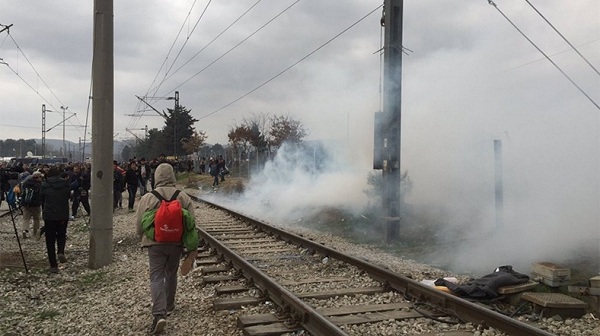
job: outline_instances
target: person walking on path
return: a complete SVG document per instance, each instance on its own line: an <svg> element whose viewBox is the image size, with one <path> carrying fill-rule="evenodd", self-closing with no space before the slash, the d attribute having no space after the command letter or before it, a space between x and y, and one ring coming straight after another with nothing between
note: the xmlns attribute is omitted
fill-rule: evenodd
<svg viewBox="0 0 600 336"><path fill-rule="evenodd" d="M120 201L122 197L122 193L125 187L125 177L126 171L121 168L116 160L113 163L113 211L117 209L120 205Z"/></svg>
<svg viewBox="0 0 600 336"><path fill-rule="evenodd" d="M183 252L183 243L160 243L149 238L144 232L142 221L144 214L148 211L159 208L161 201L152 193L148 193L140 199L136 214L136 220L137 232L141 239L141 246L149 249L148 250L150 285L153 321L151 327L151 333L157 334L163 331L166 325L166 318L175 308L175 299L177 287L177 273ZM165 200L170 200L177 190L174 169L169 163L162 163L156 168L155 177L155 189ZM187 194L180 192L177 197L181 205L182 209L186 209L191 217L194 218L194 206L191 199ZM189 255L195 255L195 251L190 251Z"/></svg>
<svg viewBox="0 0 600 336"><path fill-rule="evenodd" d="M86 216L90 216L91 210L89 199L89 192L91 188L91 178L90 174L91 170L91 165L87 164L83 166L83 171L81 177L80 195L79 200L86 212ZM74 211L77 212L77 210Z"/></svg>
<svg viewBox="0 0 600 336"><path fill-rule="evenodd" d="M53 166L48 172L46 181L41 184L41 201L43 205L42 215L44 222L43 232L45 233L47 253L50 266L49 272L54 273L58 273L58 265L57 261L56 246L58 249L58 260L62 263L68 262L65 256L66 235L69 218L69 210L70 186L68 174L64 173L61 175L59 170Z"/></svg>
<svg viewBox="0 0 600 336"><path fill-rule="evenodd" d="M29 233L30 222L33 217L33 236L39 239L39 235L41 214L41 195L42 173L36 170L32 175L27 177L22 183L21 190L21 198L20 203L22 207L23 215L22 230L23 234L23 238L26 238Z"/></svg>
<svg viewBox="0 0 600 336"><path fill-rule="evenodd" d="M125 179L127 187L128 195L129 195L128 200L128 212L134 212L134 205L138 187L140 181L140 177L137 164L135 161L129 162L129 166L126 172Z"/></svg>
<svg viewBox="0 0 600 336"><path fill-rule="evenodd" d="M140 186L140 196L142 196L146 193L148 192L148 182L150 178L151 172L150 164L144 159L146 158L141 158L139 162L139 166Z"/></svg>
<svg viewBox="0 0 600 336"><path fill-rule="evenodd" d="M70 179L70 187L72 191L72 201L71 214L70 219L73 220L77 216L77 212L79 208L80 203L82 180L82 174L81 169L79 165L74 165L69 173Z"/></svg>
<svg viewBox="0 0 600 336"><path fill-rule="evenodd" d="M209 172L212 177L213 175L213 185L212 183L213 190L217 188L219 184L219 169L217 161L212 158L210 158L209 165Z"/></svg>

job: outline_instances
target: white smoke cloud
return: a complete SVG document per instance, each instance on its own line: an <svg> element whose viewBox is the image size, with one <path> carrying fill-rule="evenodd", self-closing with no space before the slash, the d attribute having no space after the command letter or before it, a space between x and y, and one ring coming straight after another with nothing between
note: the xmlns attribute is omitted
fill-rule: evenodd
<svg viewBox="0 0 600 336"><path fill-rule="evenodd" d="M284 144L279 150L277 156L266 164L261 172L253 176L247 185L244 193L230 204L245 213L272 220L283 221L293 221L308 217L324 208L335 208L345 210L353 214L360 214L368 203L367 196L363 191L367 188L366 177L367 172L352 164L348 157L337 148L328 148L309 150L303 150Z"/></svg>

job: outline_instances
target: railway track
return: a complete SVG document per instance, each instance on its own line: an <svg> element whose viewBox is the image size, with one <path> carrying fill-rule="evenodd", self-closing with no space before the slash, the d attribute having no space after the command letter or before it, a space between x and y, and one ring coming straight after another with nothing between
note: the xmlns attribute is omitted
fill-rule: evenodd
<svg viewBox="0 0 600 336"><path fill-rule="evenodd" d="M315 336L359 335L378 334L385 329L388 335L474 335L475 330L492 328L507 335L531 336L554 335L546 331L496 312L487 307L464 300L391 271L368 261L351 256L313 241L205 201L195 198L207 216L198 222L202 244L197 262L203 275L203 283L217 283L213 304L214 310L232 310L255 304L266 307L261 314L241 316L238 320L238 328L246 335L309 334ZM440 333L438 328L414 327L414 320L429 318L432 324L445 324L445 333Z"/></svg>

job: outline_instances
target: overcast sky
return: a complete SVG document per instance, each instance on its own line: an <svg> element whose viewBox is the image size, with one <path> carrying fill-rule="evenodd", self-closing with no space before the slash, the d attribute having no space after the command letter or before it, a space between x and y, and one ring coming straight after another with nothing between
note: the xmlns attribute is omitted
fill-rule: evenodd
<svg viewBox="0 0 600 336"><path fill-rule="evenodd" d="M300 60L380 5L379 1L242 0L238 1L138 1L114 1L115 42L115 133L117 138L132 137L124 128L162 127L163 120L150 110L142 117L130 117L143 107L134 95L173 96L175 90L180 91L180 101L199 121L195 127L206 132L210 143L227 143L226 131L235 123L256 114L291 114L304 122L311 138L345 138L349 133L370 141L372 113L379 109L380 29L380 9L291 69L246 97L215 113L219 109L233 102ZM598 109L547 61L485 0L473 1L405 1L404 46L414 52L404 58L403 95L404 128L410 135L412 129L460 121L465 128L481 122L490 126L518 116L540 122L539 116L563 118L564 122L582 117L593 123L598 117ZM67 121L66 138L75 142L83 136L88 110L92 52L93 1L68 0L50 1L25 0L15 1L0 0L0 24L12 25L9 38L6 31L0 34L0 56L9 66L0 66L0 138L41 138L41 104L58 113L47 114L46 128L62 122L61 105L78 115ZM563 42L524 0L498 1L499 8L564 69L596 102L600 100L599 76ZM531 2L599 69L600 31L600 4L594 0L579 0L568 2ZM173 106L173 101L148 99L159 111ZM62 138L62 126L47 133L48 138ZM248 13L212 43L207 45L253 5ZM248 39L250 35L290 6L287 11ZM498 137L506 130L490 129Z"/></svg>
<svg viewBox="0 0 600 336"><path fill-rule="evenodd" d="M506 215L506 226L519 233L520 245L532 247L529 251L518 251L532 258L549 248L556 252L565 243L580 244L583 239L598 246L600 196L600 109L600 76L523 0L497 0L498 8L541 49L584 91L585 96L513 27L487 0L458 1L418 0L404 2L404 46L412 51L403 58L402 99L402 170L408 170L414 186L409 202L423 206L430 204L446 208L438 214L456 223L493 226L494 139L502 140ZM132 0L114 2L115 138L129 138L126 127L141 136L143 126L162 128L163 120L150 110L144 117L130 117L143 107L134 95L173 96L175 90L180 92L180 102L200 121L194 126L208 135L208 142L226 144L228 128L256 114L290 114L303 122L309 133L308 139L342 139L364 172L370 170L373 136L373 113L380 108L380 57L377 52L381 47L381 1L251 0L225 1L184 1ZM56 112L47 114L47 129L62 122L61 105L78 114L67 121L66 138L76 142L83 134L88 111L92 52L93 1L69 0L0 0L0 24L14 26L0 35L0 56L7 65L0 65L0 138L41 138L41 104ZM596 68L600 70L600 2L596 0L556 1L529 0ZM377 8L375 12L313 54L309 54ZM157 100L151 102L159 111L173 106L173 101ZM62 139L61 126L49 131L47 138ZM220 36L216 37L256 3L254 8ZM273 77L298 62L295 66L271 81Z"/></svg>

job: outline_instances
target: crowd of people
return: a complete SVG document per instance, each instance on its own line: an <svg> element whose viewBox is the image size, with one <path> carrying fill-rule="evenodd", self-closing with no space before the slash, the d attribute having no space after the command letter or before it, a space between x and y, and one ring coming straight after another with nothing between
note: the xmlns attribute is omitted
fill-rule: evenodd
<svg viewBox="0 0 600 336"><path fill-rule="evenodd" d="M89 200L89 192L91 185L90 176L91 166L88 164L70 163L66 165L31 165L20 162L10 170L18 177L10 181L7 189L4 185L2 190L12 192L23 214L21 225L21 232L23 240L34 236L38 241L44 235L51 273L58 273L58 262L64 263L68 260L65 255L65 248L68 222L77 216L81 205L85 211L85 215L89 216L91 210ZM30 231L31 222L33 222L33 230ZM42 227L41 220L45 223Z"/></svg>
<svg viewBox="0 0 600 336"><path fill-rule="evenodd" d="M163 154L158 157L149 161L134 158L123 162L113 161L113 211L123 207L123 194L126 190L128 195L127 206L129 212L135 212L137 232L141 237L141 245L148 250L150 288L152 303L152 312L153 318L150 330L152 334L162 333L166 326L166 318L175 310L175 295L177 287L177 273L180 261L185 254L181 271L184 276L191 270L195 258L198 241L194 220L194 206L189 196L179 191L176 185L176 172L186 170L190 173L195 167L191 160L182 164L167 159ZM67 263L65 252L68 223L80 215L89 216L91 212L89 200L91 185L91 165L78 163L32 166L20 162L10 170L14 172L9 189L2 187L3 191L11 190L19 201L11 205L12 209L20 208L23 214L19 238L28 239L32 237L38 240L45 235L45 240L50 273L59 273L58 263ZM177 226L159 224L150 231L145 231L143 221L147 213L155 213L156 217L161 200L170 199L180 201L183 216L189 219L183 227L181 239L175 240L162 240L154 236L154 232L162 230L171 233ZM196 171L201 174L208 173L214 178L213 185L216 188L229 172L222 156L208 160L201 160ZM137 206L135 204L138 193L140 197ZM151 217L152 225L157 225ZM175 223L172 218L168 223Z"/></svg>
<svg viewBox="0 0 600 336"><path fill-rule="evenodd" d="M66 263L65 248L68 223L78 217L90 215L91 164L87 163L45 164L29 164L17 161L9 170L15 177L6 180L6 185L2 186L2 199L7 201L12 193L18 207L22 213L20 237L24 239L32 238L39 240L45 236L46 245L51 273L58 273L58 262ZM129 194L128 207L132 213L137 191L142 195L154 188L154 178L153 173L160 163L167 162L163 155L147 163L143 158L139 160L130 160L124 169L115 161L115 172L113 181L114 189L114 208L120 207L122 203L122 191L127 190ZM0 163L0 169L6 169L2 163Z"/></svg>

